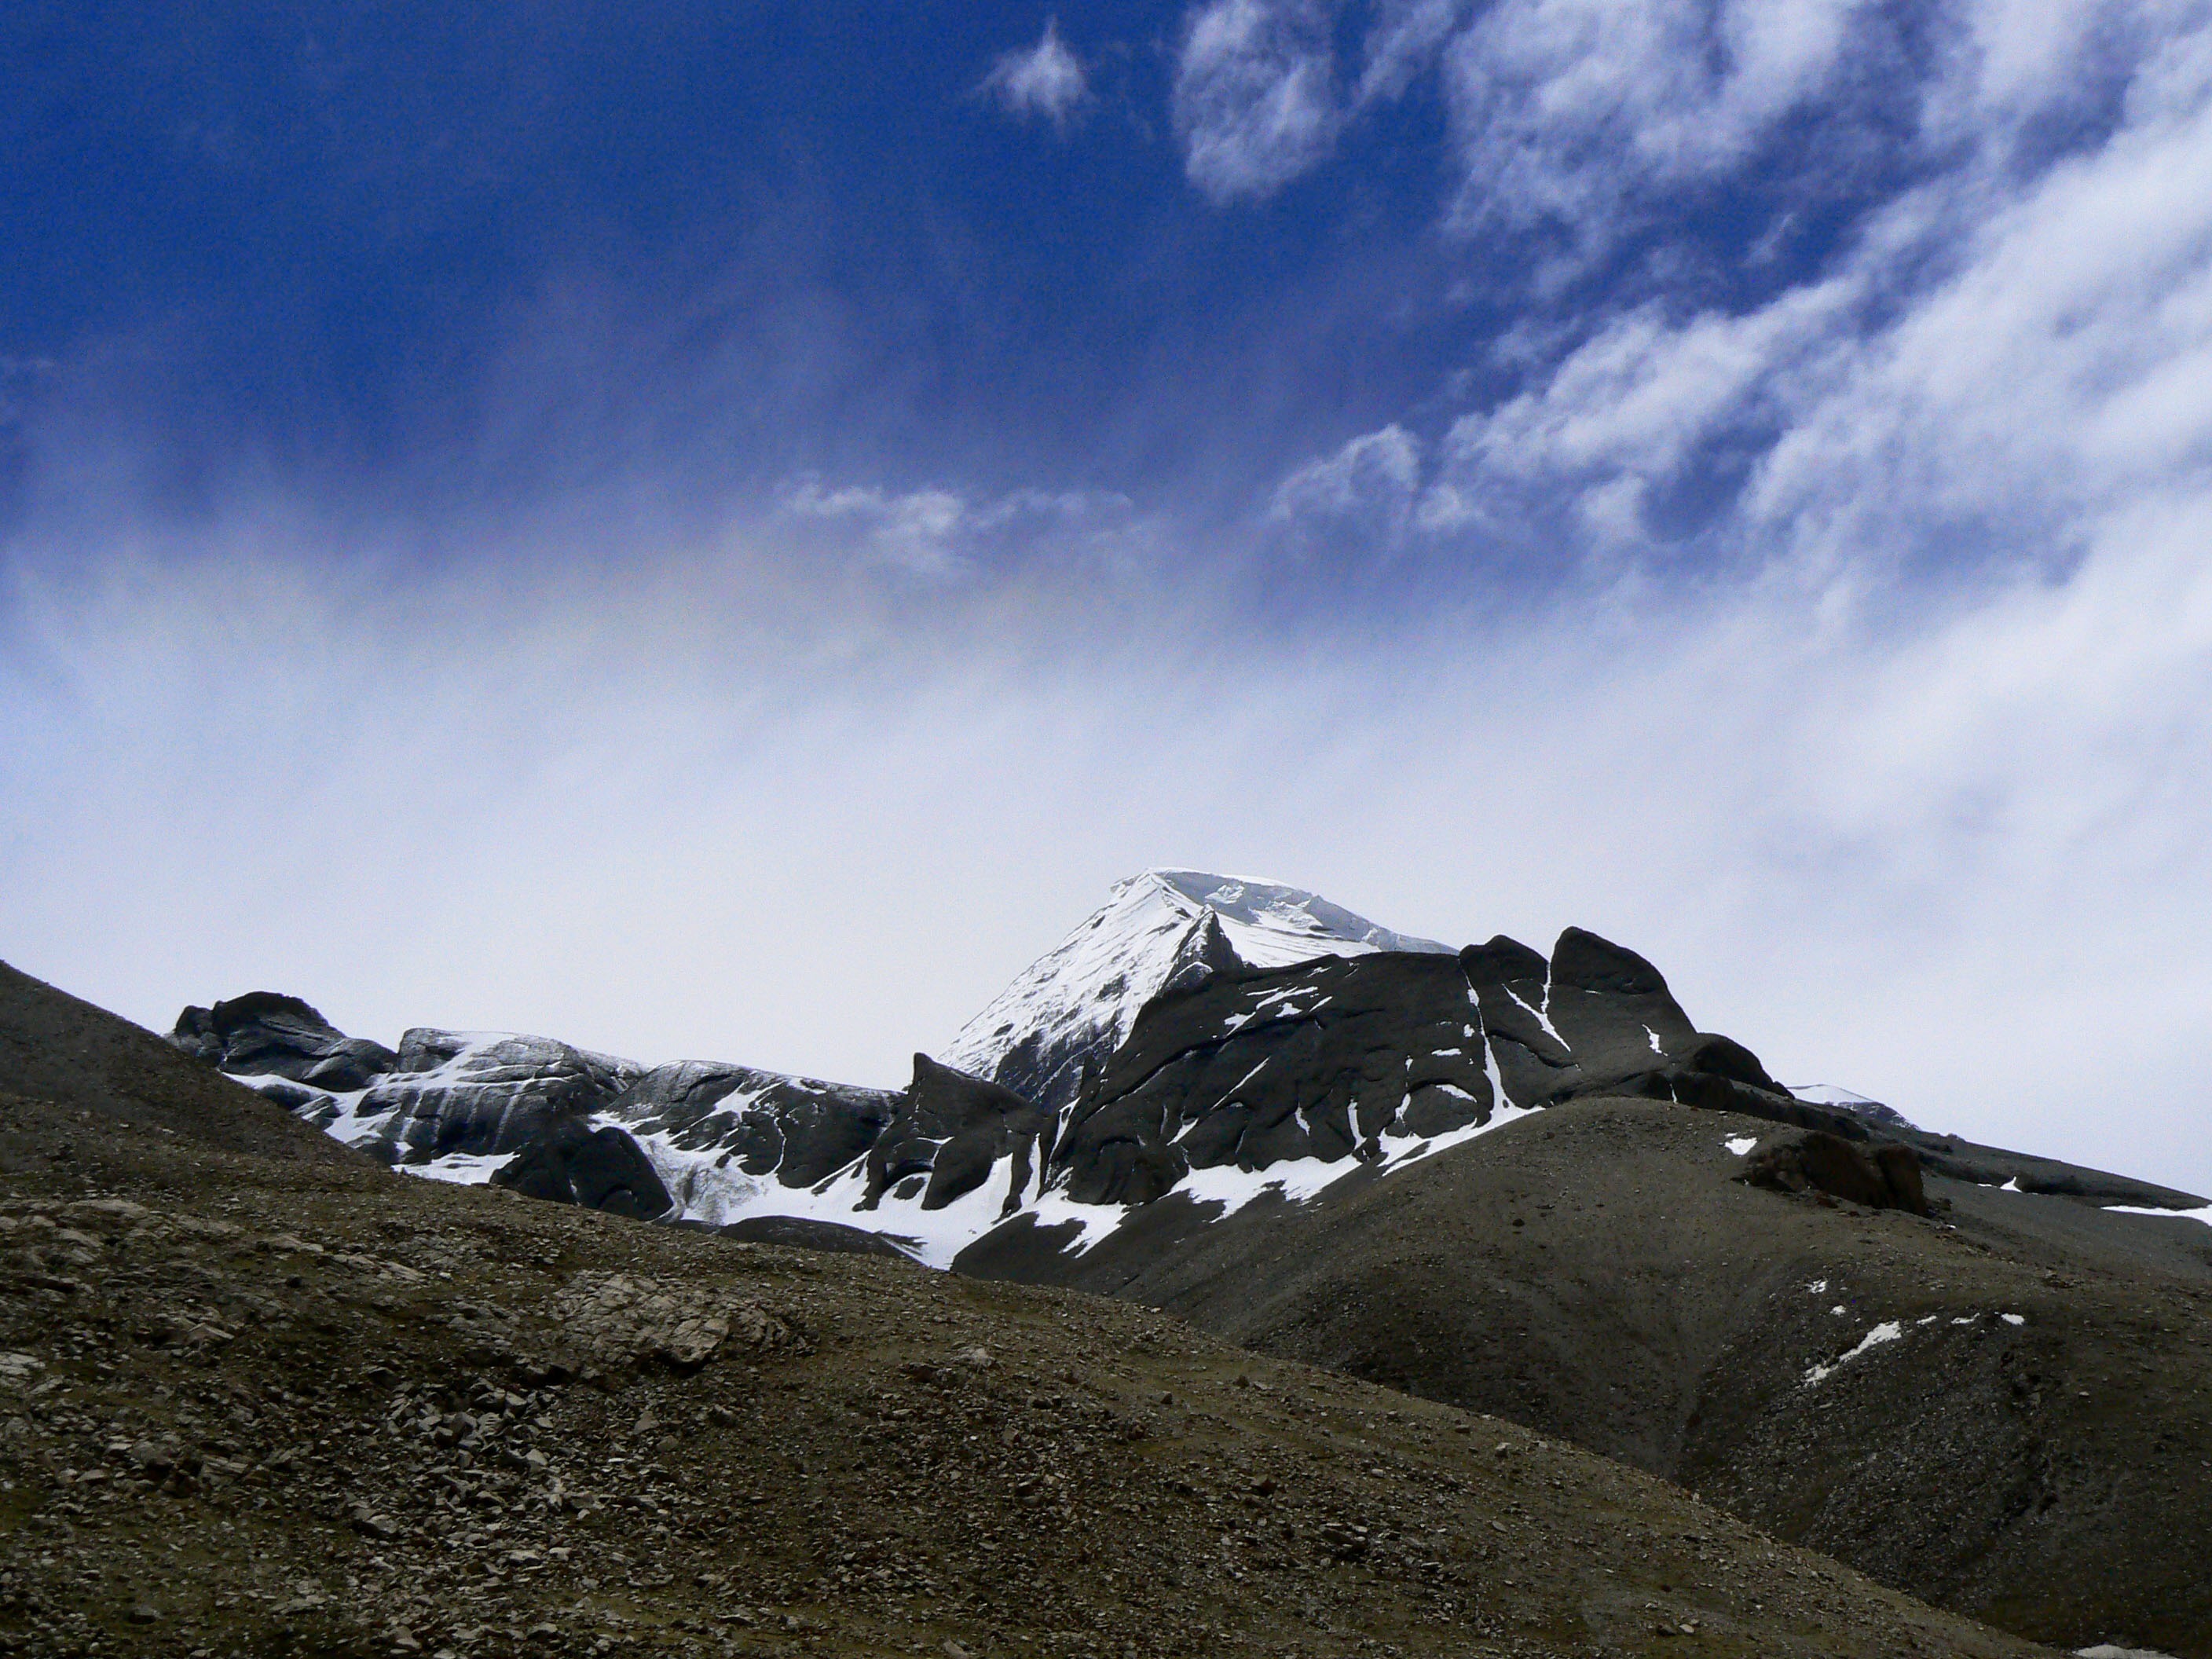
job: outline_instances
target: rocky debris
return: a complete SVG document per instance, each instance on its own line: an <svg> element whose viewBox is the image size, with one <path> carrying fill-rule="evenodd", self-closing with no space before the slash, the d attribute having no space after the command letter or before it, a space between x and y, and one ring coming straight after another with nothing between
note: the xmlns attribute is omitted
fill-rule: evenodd
<svg viewBox="0 0 2212 1659"><path fill-rule="evenodd" d="M959 1261L961 1270L1093 1291L1168 1310L1225 1339L1540 1428L1692 1487L1743 1519L1834 1554L1889 1583L2069 1648L2124 1623L2150 1631L2170 1653L2212 1652L2212 1591L2196 1565L2196 1537L2165 1517L2212 1510L2212 1474L2202 1455L2212 1389L2212 1236L2197 1224L2113 1214L2062 1198L1970 1188L1923 1175L1929 1215L1841 1200L1788 1202L1730 1180L1746 1164L1736 1146L1792 1139L1762 1124L1640 1097L1568 1100L1382 1179L1346 1180L1300 1203L1259 1202L1170 1231L1134 1218L1088 1251L1064 1251L1049 1237Z"/></svg>
<svg viewBox="0 0 2212 1659"><path fill-rule="evenodd" d="M580 1274L562 1289L553 1304L567 1339L606 1357L640 1360L656 1358L680 1368L696 1368L715 1356L728 1340L753 1354L772 1353L794 1345L794 1332L787 1320L755 1301L726 1303L702 1297L695 1288L618 1274Z"/></svg>
<svg viewBox="0 0 2212 1659"><path fill-rule="evenodd" d="M1753 1186L1794 1193L1813 1192L1871 1209L1899 1209L1923 1217L1930 1212L1923 1182L1919 1155L1911 1147L1891 1144L1863 1147L1828 1133L1815 1132L1759 1149L1736 1179Z"/></svg>
<svg viewBox="0 0 2212 1659"><path fill-rule="evenodd" d="M46 1101L80 1114L97 1112L103 1120L132 1121L161 1133L222 1151L309 1162L334 1172L362 1172L364 1158L210 1066L143 1030L0 963L0 1091ZM64 1132L45 1142L0 1148L0 1172L23 1162L46 1168L80 1158L73 1137Z"/></svg>

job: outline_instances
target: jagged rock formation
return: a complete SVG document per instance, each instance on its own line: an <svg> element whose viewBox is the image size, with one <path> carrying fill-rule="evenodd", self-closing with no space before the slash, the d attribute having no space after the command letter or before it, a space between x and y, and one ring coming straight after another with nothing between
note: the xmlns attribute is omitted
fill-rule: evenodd
<svg viewBox="0 0 2212 1659"><path fill-rule="evenodd" d="M1565 929L1548 956L1504 936L1460 951L1393 933L1301 890L1162 870L1118 884L1109 904L1024 975L936 1060L917 1054L909 1086L894 1092L784 1076L733 1063L684 1061L649 1067L538 1036L411 1029L393 1049L340 1032L304 1000L263 993L185 1012L172 1040L344 1140L399 1167L655 1218L723 1227L764 1219L872 1232L939 1267L974 1247L979 1263L1043 1248L1090 1250L1170 1194L1209 1215L1226 1215L1267 1191L1304 1197L1361 1171L1389 1172L1528 1112L1596 1095L1629 1096L1759 1117L1854 1142L1909 1145L1929 1170L1965 1179L2134 1205L2189 1206L2190 1195L1929 1134L1847 1091L1806 1099L1778 1085L1748 1048L1695 1027L1650 961L1582 929Z"/></svg>
<svg viewBox="0 0 2212 1659"><path fill-rule="evenodd" d="M1050 1150L1052 1117L1021 1097L996 1084L969 1077L917 1054L914 1057L914 1078L892 1121L868 1151L866 1207L875 1208L888 1191L918 1202L923 1210L939 1210L982 1186L1001 1163L1012 1166L1000 1209L1001 1215L1017 1209Z"/></svg>

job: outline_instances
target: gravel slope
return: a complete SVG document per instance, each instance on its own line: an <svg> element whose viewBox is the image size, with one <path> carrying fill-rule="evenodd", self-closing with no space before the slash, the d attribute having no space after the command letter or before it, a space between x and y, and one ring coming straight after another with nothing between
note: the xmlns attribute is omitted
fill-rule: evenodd
<svg viewBox="0 0 2212 1659"><path fill-rule="evenodd" d="M1079 1258L1043 1249L962 1258L973 1271L1077 1285L1170 1309L1218 1336L1526 1424L1687 1485L1747 1521L1829 1553L1914 1594L2069 1649L2124 1637L2180 1656L2212 1656L2212 1584L2200 1567L2212 1492L2212 1230L2194 1220L2104 1213L2080 1201L1932 1181L1929 1190L1952 1207L1931 1218L1854 1209L1737 1184L1741 1147L1792 1133L1768 1122L1644 1101L1587 1099L1556 1106L1379 1182L1350 1182L1304 1206L1262 1201L1211 1227L1170 1200L1149 1229L1131 1229Z"/></svg>

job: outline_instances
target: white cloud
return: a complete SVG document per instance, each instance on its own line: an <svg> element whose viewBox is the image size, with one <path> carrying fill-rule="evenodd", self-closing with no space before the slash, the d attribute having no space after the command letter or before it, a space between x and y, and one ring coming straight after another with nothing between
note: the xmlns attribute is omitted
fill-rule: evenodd
<svg viewBox="0 0 2212 1659"><path fill-rule="evenodd" d="M983 89L996 97L1007 112L1018 117L1042 116L1060 127L1089 97L1087 77L1080 60L1060 39L1055 18L1048 17L1041 40L1033 46L1003 53L983 82Z"/></svg>
<svg viewBox="0 0 2212 1659"><path fill-rule="evenodd" d="M1771 306L1738 318L1706 314L1675 326L1649 306L1619 319L1567 356L1541 385L1480 416L1462 418L1451 431L1447 447L1455 465L1502 477L1554 480L1625 473L1650 479L1678 471L1691 452L1718 426L1751 413L1763 388L1778 373L1823 346L1839 320L1846 319L1858 284L1842 278L1792 291Z"/></svg>
<svg viewBox="0 0 2212 1659"><path fill-rule="evenodd" d="M1412 81L1432 62L1437 52L1458 28L1470 9L1469 0L1380 0L1365 42L1364 67L1352 99L1355 106L1401 95Z"/></svg>
<svg viewBox="0 0 2212 1659"><path fill-rule="evenodd" d="M1217 203L1269 195L1322 160L1333 148L1341 123L1328 10L1312 0L1211 0L1189 15L1178 60L1173 96L1176 126L1185 145L1186 172L1192 182Z"/></svg>
<svg viewBox="0 0 2212 1659"><path fill-rule="evenodd" d="M816 477L788 481L779 492L778 506L785 525L827 533L829 545L917 577L942 581L968 579L981 568L1010 557L1018 561L1060 559L1099 568L1128 568L1144 563L1155 532L1124 495L1102 491L1022 489L981 501L935 485L899 493L868 484L828 488Z"/></svg>
<svg viewBox="0 0 2212 1659"><path fill-rule="evenodd" d="M866 543L886 561L919 575L943 577L957 574L963 565L958 537L971 518L967 504L958 495L936 488L890 495L879 488L852 486L825 490L817 480L807 478L787 488L782 499L785 510L795 517L856 526Z"/></svg>
<svg viewBox="0 0 2212 1659"><path fill-rule="evenodd" d="M1715 452L1735 453L1742 485L1725 484L1697 527L1753 564L1793 560L1823 581L1868 567L1942 563L1960 573L2018 562L2057 570L2097 542L2106 518L2159 500L2194 501L2212 469L2212 21L2148 52L2120 99L2121 122L2096 146L2023 173L2009 145L1925 184L1886 207L1833 269L1743 313L1674 313L1656 302L1608 319L1504 402L1459 418L1445 438L1419 517L1434 529L1462 529L1541 506L1580 510L1596 542L1616 548L1640 521L1639 501L1690 477Z"/></svg>
<svg viewBox="0 0 2212 1659"><path fill-rule="evenodd" d="M1422 446L1417 438L1395 422L1378 430L1351 439L1334 454L1316 460L1293 471L1272 492L1268 511L1271 519L1285 524L1352 521L1363 530L1390 540L1403 531L1419 482Z"/></svg>
<svg viewBox="0 0 2212 1659"><path fill-rule="evenodd" d="M1820 97L1844 64L1855 31L1872 9L1868 0L1502 0L1452 40L1443 61L1465 182L1459 210L1465 222L1564 223L1586 245L1608 240L1625 204L1645 191L1729 170L1747 160L1783 118Z"/></svg>

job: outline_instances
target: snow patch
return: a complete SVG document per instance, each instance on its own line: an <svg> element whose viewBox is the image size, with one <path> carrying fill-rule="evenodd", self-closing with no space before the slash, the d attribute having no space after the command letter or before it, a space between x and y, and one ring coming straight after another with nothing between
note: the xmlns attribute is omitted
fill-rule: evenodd
<svg viewBox="0 0 2212 1659"><path fill-rule="evenodd" d="M1741 1158L1748 1155L1758 1145L1758 1137L1747 1135L1727 1138L1722 1144L1731 1155Z"/></svg>
<svg viewBox="0 0 2212 1659"><path fill-rule="evenodd" d="M1856 1346L1829 1364L1814 1365L1806 1371L1803 1381L1805 1387L1816 1385L1844 1364L1879 1346L1900 1340L1904 1333L1901 1324L1896 1322L1885 1322L1874 1326Z"/></svg>
<svg viewBox="0 0 2212 1659"><path fill-rule="evenodd" d="M1863 1095L1832 1085L1817 1084L1804 1085L1785 1085L1790 1094L1798 1100L1809 1103L1845 1108L1875 1105L1881 1103Z"/></svg>
<svg viewBox="0 0 2212 1659"><path fill-rule="evenodd" d="M511 1153L477 1154L450 1153L422 1164L401 1164L395 1166L401 1173L459 1184L471 1185L488 1185L495 1173L516 1156Z"/></svg>

